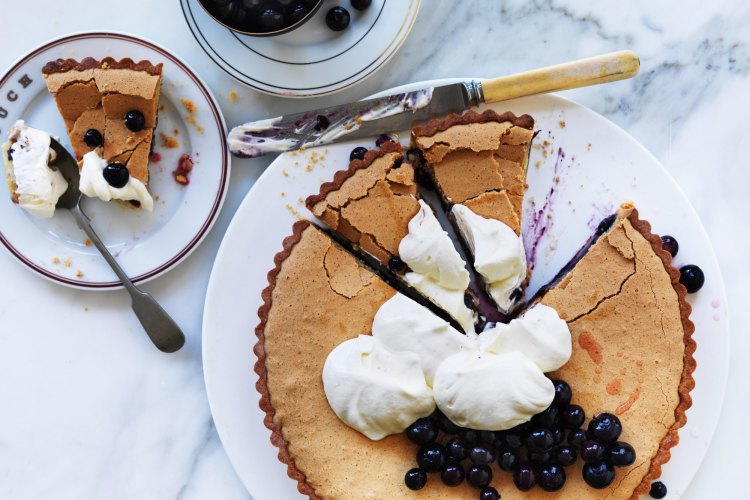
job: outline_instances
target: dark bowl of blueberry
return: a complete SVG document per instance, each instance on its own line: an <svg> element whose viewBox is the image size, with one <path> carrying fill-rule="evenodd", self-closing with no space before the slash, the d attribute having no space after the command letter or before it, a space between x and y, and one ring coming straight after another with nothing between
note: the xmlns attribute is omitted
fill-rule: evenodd
<svg viewBox="0 0 750 500"><path fill-rule="evenodd" d="M263 37L280 35L291 31L301 26L313 16L323 4L323 0L198 0L202 6L212 18L229 29L246 35Z"/></svg>

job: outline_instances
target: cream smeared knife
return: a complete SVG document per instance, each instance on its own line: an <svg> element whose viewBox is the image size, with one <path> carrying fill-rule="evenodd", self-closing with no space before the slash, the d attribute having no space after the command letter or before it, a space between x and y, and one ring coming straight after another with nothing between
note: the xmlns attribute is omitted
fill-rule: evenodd
<svg viewBox="0 0 750 500"><path fill-rule="evenodd" d="M639 71L639 59L633 51L621 51L493 79L464 82L375 98L337 106L252 122L233 128L228 137L230 151L238 157L254 157L328 144L340 141L372 136L411 128L415 124L452 113L459 113L483 103L491 103L524 96L570 89L631 78Z"/></svg>

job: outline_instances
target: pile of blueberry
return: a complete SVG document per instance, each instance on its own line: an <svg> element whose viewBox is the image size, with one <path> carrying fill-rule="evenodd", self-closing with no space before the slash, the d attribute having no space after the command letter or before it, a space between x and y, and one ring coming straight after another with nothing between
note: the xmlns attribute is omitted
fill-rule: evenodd
<svg viewBox="0 0 750 500"><path fill-rule="evenodd" d="M686 287L688 293L694 293L700 290L704 284L705 278L703 271L697 265L691 264L680 267L680 283ZM668 235L662 236L662 247L674 257L677 255L679 249L679 245L677 241L674 237Z"/></svg>
<svg viewBox="0 0 750 500"><path fill-rule="evenodd" d="M537 485L546 491L557 491L564 486L566 479L565 468L575 463L579 456L584 461L583 480L593 488L605 488L615 479L615 467L625 467L634 463L636 456L632 446L618 440L622 430L620 420L614 415L605 412L594 415L586 429L582 428L586 418L584 411L579 405L571 404L572 390L566 382L554 379L555 396L551 406L528 422L506 431L479 431L458 427L440 412L414 422L405 432L409 440L420 446L417 453L417 467L408 471L405 476L406 486L414 491L426 486L429 473L440 473L441 480L448 486L457 486L464 481L481 490L480 499L487 500L500 498L498 491L490 485L493 474L490 465L495 461L499 468L512 473L515 486L524 492Z"/></svg>

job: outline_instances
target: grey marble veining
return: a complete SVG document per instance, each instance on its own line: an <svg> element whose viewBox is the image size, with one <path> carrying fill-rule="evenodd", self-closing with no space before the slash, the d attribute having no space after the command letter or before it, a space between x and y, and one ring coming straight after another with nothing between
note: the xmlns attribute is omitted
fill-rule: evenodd
<svg viewBox="0 0 750 500"><path fill-rule="evenodd" d="M419 16L408 40L385 68L359 85L333 96L302 101L265 96L246 89L220 71L198 46L187 29L177 3L132 0L115 17L83 0L29 0L26 4L44 15L6 21L0 35L0 67L6 67L40 42L75 31L108 29L136 32L167 46L189 62L216 93L230 126L252 119L359 98L386 88L419 80L463 76L497 76L627 47L641 56L642 70L638 79L564 93L622 126L665 164L697 209L713 242L729 289L734 331L730 383L721 422L705 462L684 498L699 499L711 494L732 498L732 483L718 486L715 478L728 477L740 485L745 455L732 430L744 427L750 400L745 381L750 379L750 369L745 359L750 351L748 296L750 242L739 215L748 211L750 133L746 122L750 101L750 2L740 0L703 1L485 0L423 0ZM189 339L183 352L166 357L143 342L137 321L130 315L124 292L90 294L61 289L31 275L5 254L0 255L2 278L0 301L0 499L244 499L249 497L234 473L214 429L205 394L200 357L200 333L204 291L220 239L240 201L271 159L235 160L230 190L222 214L208 239L178 269L144 287L180 318ZM54 294L57 299L38 304L45 314L20 316L20 302ZM235 104L226 98L231 90L240 96Z"/></svg>

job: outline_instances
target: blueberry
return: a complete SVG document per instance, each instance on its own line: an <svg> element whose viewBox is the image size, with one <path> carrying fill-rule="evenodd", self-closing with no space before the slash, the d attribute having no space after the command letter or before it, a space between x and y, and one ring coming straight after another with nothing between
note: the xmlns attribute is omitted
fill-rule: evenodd
<svg viewBox="0 0 750 500"><path fill-rule="evenodd" d="M457 435L461 429L461 428L451 421L448 417L441 413L438 413L438 421L440 429L445 433L453 435Z"/></svg>
<svg viewBox="0 0 750 500"><path fill-rule="evenodd" d="M427 472L438 472L443 468L446 462L446 453L444 447L438 444L429 444L420 448L417 454L417 462L420 468Z"/></svg>
<svg viewBox="0 0 750 500"><path fill-rule="evenodd" d="M420 149L416 148L409 148L405 154L408 162L414 164L419 164L423 163L424 159L423 153Z"/></svg>
<svg viewBox="0 0 750 500"><path fill-rule="evenodd" d="M564 438L565 438L565 434L564 430L560 427L554 427L550 430L553 436L553 440L555 445L558 445L563 442Z"/></svg>
<svg viewBox="0 0 750 500"><path fill-rule="evenodd" d="M425 445L431 443L436 439L438 432L438 428L436 422L429 418L425 417L419 419L408 427L406 431L406 434L409 440L414 443L420 445Z"/></svg>
<svg viewBox="0 0 750 500"><path fill-rule="evenodd" d="M619 437L622 431L622 426L618 417L609 413L601 413L594 415L588 426L588 431L591 438L599 440L606 443L610 443L616 441Z"/></svg>
<svg viewBox="0 0 750 500"><path fill-rule="evenodd" d="M511 430L507 432L506 431L504 440L507 446L511 449L516 450L520 448L523 444L523 439L520 430Z"/></svg>
<svg viewBox="0 0 750 500"><path fill-rule="evenodd" d="M258 16L257 20L264 33L265 32L270 32L277 31L284 27L286 23L283 13L277 10L270 8L265 8Z"/></svg>
<svg viewBox="0 0 750 500"><path fill-rule="evenodd" d="M584 442L588 440L589 438L588 434L585 430L581 429L576 429L569 432L567 440L570 445L575 448L580 448Z"/></svg>
<svg viewBox="0 0 750 500"><path fill-rule="evenodd" d="M474 301L474 300L471 294L467 291L464 295L464 305L469 308L473 308L475 306Z"/></svg>
<svg viewBox="0 0 750 500"><path fill-rule="evenodd" d="M130 131L137 132L141 130L145 127L145 117L140 111L132 110L125 114L125 125Z"/></svg>
<svg viewBox="0 0 750 500"><path fill-rule="evenodd" d="M303 4L298 4L293 7L289 10L289 14L288 16L291 23L297 23L308 14L309 8Z"/></svg>
<svg viewBox="0 0 750 500"><path fill-rule="evenodd" d="M587 440L580 446L580 455L583 460L589 464L598 463L604 459L606 449L602 443L594 440Z"/></svg>
<svg viewBox="0 0 750 500"><path fill-rule="evenodd" d="M652 483L649 494L652 498L659 499L664 498L667 494L667 488L665 484L661 481L657 481Z"/></svg>
<svg viewBox="0 0 750 500"><path fill-rule="evenodd" d="M552 458L552 454L548 451L529 451L528 456L530 462L536 465L542 465L546 464L550 462Z"/></svg>
<svg viewBox="0 0 750 500"><path fill-rule="evenodd" d="M405 475L405 483L408 488L412 490L419 490L424 487L427 481L427 475L424 470L417 468L411 468Z"/></svg>
<svg viewBox="0 0 750 500"><path fill-rule="evenodd" d="M494 461L496 455L494 449L487 445L483 444L475 444L469 451L469 457L472 462L476 465L488 465Z"/></svg>
<svg viewBox="0 0 750 500"><path fill-rule="evenodd" d="M539 428L532 430L527 439L526 443L530 451L549 451L554 444L554 437L548 429Z"/></svg>
<svg viewBox="0 0 750 500"><path fill-rule="evenodd" d="M562 408L566 406L570 403L572 396L572 390L570 386L565 381L559 380L552 380L553 384L555 388L555 395L553 400L552 405L557 407Z"/></svg>
<svg viewBox="0 0 750 500"><path fill-rule="evenodd" d="M8 161L12 162L13 160L13 156L14 150L13 148L9 148L7 152L7 157Z"/></svg>
<svg viewBox="0 0 750 500"><path fill-rule="evenodd" d="M347 28L350 22L350 14L345 8L338 6L330 9L326 15L326 23L329 28L334 31L341 31Z"/></svg>
<svg viewBox="0 0 750 500"><path fill-rule="evenodd" d="M385 134L383 134L377 138L375 143L377 147L379 147L383 144L387 142L395 142L393 138L389 135Z"/></svg>
<svg viewBox="0 0 750 500"><path fill-rule="evenodd" d="M538 475L538 483L542 489L549 492L556 491L562 488L565 483L566 475L563 467L553 464L549 464L542 467L541 468Z"/></svg>
<svg viewBox="0 0 750 500"><path fill-rule="evenodd" d="M459 461L460 461L468 457L468 452L466 444L461 438L453 438L446 443L446 450L449 456Z"/></svg>
<svg viewBox="0 0 750 500"><path fill-rule="evenodd" d="M679 245L677 241L673 236L666 235L661 237L662 243L662 248L670 253L674 258L679 251Z"/></svg>
<svg viewBox="0 0 750 500"><path fill-rule="evenodd" d="M396 272L401 272L406 270L407 266L405 262L398 256L392 256L388 263L388 267L391 271Z"/></svg>
<svg viewBox="0 0 750 500"><path fill-rule="evenodd" d="M367 148L359 146L360 147L356 147L351 151L350 156L350 161L357 160L363 160L368 150Z"/></svg>
<svg viewBox="0 0 750 500"><path fill-rule="evenodd" d="M533 467L528 464L520 464L515 470L513 474L513 481L517 488L522 491L527 491L534 487L537 481L536 475Z"/></svg>
<svg viewBox="0 0 750 500"><path fill-rule="evenodd" d="M103 176L109 185L115 188L121 188L125 186L129 179L129 172L125 166L119 163L109 163L103 170Z"/></svg>
<svg viewBox="0 0 750 500"><path fill-rule="evenodd" d="M594 488L601 489L606 487L611 484L615 477L614 471L612 467L604 462L600 462L595 464L585 464L582 471L583 478L586 483Z"/></svg>
<svg viewBox="0 0 750 500"><path fill-rule="evenodd" d="M479 442L479 431L474 430L470 429L463 428L459 431L459 435L463 438L466 443L473 444Z"/></svg>
<svg viewBox="0 0 750 500"><path fill-rule="evenodd" d="M546 428L550 428L554 426L557 422L559 418L560 409L556 406L551 406L542 412L533 416L531 420L535 426Z"/></svg>
<svg viewBox="0 0 750 500"><path fill-rule="evenodd" d="M498 442L498 434L492 431L480 431L479 436L480 440L486 443L494 445ZM499 436L502 436L501 433Z"/></svg>
<svg viewBox="0 0 750 500"><path fill-rule="evenodd" d="M361 10L365 10L371 6L372 0L351 0L351 4L354 9Z"/></svg>
<svg viewBox="0 0 750 500"><path fill-rule="evenodd" d="M680 283L686 287L688 293L694 293L700 290L704 286L705 278L703 271L696 265L690 264L683 266L680 270Z"/></svg>
<svg viewBox="0 0 750 500"><path fill-rule="evenodd" d="M502 448L498 453L497 460L499 467L504 470L507 471L513 470L519 462L519 456L518 452L507 448Z"/></svg>
<svg viewBox="0 0 750 500"><path fill-rule="evenodd" d="M83 136L83 140L88 147L93 148L99 147L103 145L103 136L98 130L94 129L88 129Z"/></svg>
<svg viewBox="0 0 750 500"><path fill-rule="evenodd" d="M501 498L499 492L493 487L487 486L480 491L479 500L498 500Z"/></svg>
<svg viewBox="0 0 750 500"><path fill-rule="evenodd" d="M617 467L622 467L631 465L635 462L636 454L632 446L627 443L618 441L609 447L607 451L608 462Z"/></svg>
<svg viewBox="0 0 750 500"><path fill-rule="evenodd" d="M561 446L556 449L554 456L557 463L563 466L569 466L576 462L577 456L576 450L570 446Z"/></svg>
<svg viewBox="0 0 750 500"><path fill-rule="evenodd" d="M445 466L441 473L441 478L444 484L451 486L457 486L463 482L465 475L463 467L459 464L449 464Z"/></svg>
<svg viewBox="0 0 750 500"><path fill-rule="evenodd" d="M466 477L469 484L478 488L483 488L489 485L492 479L492 470L487 465L473 465L468 470Z"/></svg>
<svg viewBox="0 0 750 500"><path fill-rule="evenodd" d="M322 115L317 115L315 124L313 128L318 132L325 130L329 127L330 123L330 122L326 116Z"/></svg>
<svg viewBox="0 0 750 500"><path fill-rule="evenodd" d="M568 405L563 408L560 415L563 426L569 429L574 430L580 428L583 424L585 420L585 413L581 406L577 405Z"/></svg>

